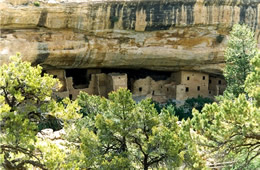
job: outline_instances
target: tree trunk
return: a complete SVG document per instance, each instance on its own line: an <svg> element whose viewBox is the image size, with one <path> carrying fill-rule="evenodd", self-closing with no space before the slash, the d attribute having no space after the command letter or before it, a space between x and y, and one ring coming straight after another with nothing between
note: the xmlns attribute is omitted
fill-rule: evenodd
<svg viewBox="0 0 260 170"><path fill-rule="evenodd" d="M144 170L148 170L149 165L148 164L148 157L149 156L145 155L144 156L143 164Z"/></svg>

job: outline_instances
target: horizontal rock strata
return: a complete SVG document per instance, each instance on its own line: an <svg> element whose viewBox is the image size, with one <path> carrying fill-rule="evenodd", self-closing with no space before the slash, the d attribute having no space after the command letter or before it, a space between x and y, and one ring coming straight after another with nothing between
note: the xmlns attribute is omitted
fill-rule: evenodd
<svg viewBox="0 0 260 170"><path fill-rule="evenodd" d="M141 0L122 0L118 1L114 0L81 0L59 0L39 1L39 6L32 1L28 0L0 0L0 25L1 29L0 46L0 63L8 62L9 56L17 52L21 52L24 59L30 61L35 64L42 64L46 69L51 68L130 68L137 69L142 68L146 69L172 71L179 70L193 70L211 73L220 74L224 64L224 59L223 55L227 42L229 32L233 24L240 23L247 23L255 32L256 38L260 43L260 4L259 0Z"/></svg>

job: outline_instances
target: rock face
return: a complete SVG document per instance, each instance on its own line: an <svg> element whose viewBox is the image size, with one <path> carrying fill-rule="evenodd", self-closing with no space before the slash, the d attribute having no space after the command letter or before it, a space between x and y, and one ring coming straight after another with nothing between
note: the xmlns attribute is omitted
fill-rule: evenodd
<svg viewBox="0 0 260 170"><path fill-rule="evenodd" d="M1 29L0 48L0 64L8 61L9 56L17 52L21 52L24 59L30 61L35 64L40 64L47 69L52 68L128 68L136 69L140 68L156 70L165 70L169 71L182 70L194 70L219 74L224 64L223 52L227 42L227 36L232 26L236 23L246 23L255 31L258 42L260 42L260 0L59 0L39 1L40 6L29 0L0 0L0 25Z"/></svg>

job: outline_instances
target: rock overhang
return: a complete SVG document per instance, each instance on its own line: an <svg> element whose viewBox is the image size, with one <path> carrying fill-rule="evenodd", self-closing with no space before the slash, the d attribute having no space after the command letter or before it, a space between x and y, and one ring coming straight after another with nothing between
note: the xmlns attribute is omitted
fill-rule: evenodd
<svg viewBox="0 0 260 170"><path fill-rule="evenodd" d="M155 70L171 71L182 70L192 70L220 74L224 66L224 52L227 42L227 36L232 26L237 23L247 23L255 32L258 43L260 39L260 13L259 15L260 3L256 0L241 1L235 0L230 1L224 0L215 1L207 0L167 0L169 1L152 0L148 1L144 0L139 1L135 0L116 1L104 0L100 1L96 0L86 1L69 0L65 1L39 1L41 6L37 7L31 1L25 0L18 1L14 0L1 1L1 21L0 62L7 62L9 56L21 51L24 59L30 61L35 64L40 64L47 68L129 68L137 69L141 68Z"/></svg>

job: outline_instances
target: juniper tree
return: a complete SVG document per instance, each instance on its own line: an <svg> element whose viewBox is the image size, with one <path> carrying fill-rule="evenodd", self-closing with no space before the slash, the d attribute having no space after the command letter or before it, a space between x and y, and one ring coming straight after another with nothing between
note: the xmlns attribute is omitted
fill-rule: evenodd
<svg viewBox="0 0 260 170"><path fill-rule="evenodd" d="M74 152L73 156L74 160L81 159L81 161L69 168L79 168L83 169L87 168L108 169L147 169L155 167L160 168L173 168L178 167L184 164L195 169L201 169L205 166L197 153L196 147L192 140L188 129L178 124L178 118L171 114L165 109L159 114L154 107L150 99L144 100L137 104L133 100L130 91L125 89L119 89L118 91L110 93L108 99L99 97L99 103L97 98L82 92L78 98L80 104L85 107L88 114L80 121L76 122L70 126L66 127L68 138L75 142L80 143L80 152ZM92 109L96 102L100 106L94 106L98 109Z"/></svg>
<svg viewBox="0 0 260 170"><path fill-rule="evenodd" d="M0 162L5 169L26 169L34 167L42 169L53 168L52 164L49 163L54 161L55 157L46 157L45 150L49 150L49 146L53 146L52 144L40 143L36 135L38 131L38 125L46 113L48 113L53 116L62 118L64 120L79 117L81 116L76 114L77 102L72 102L66 99L62 102L65 104L58 103L51 99L52 91L59 88L59 81L52 76L45 74L42 77L42 69L40 66L32 67L29 62L23 62L19 56L19 55L11 57L10 64L3 64L0 68L0 123L1 127L0 140Z"/></svg>

